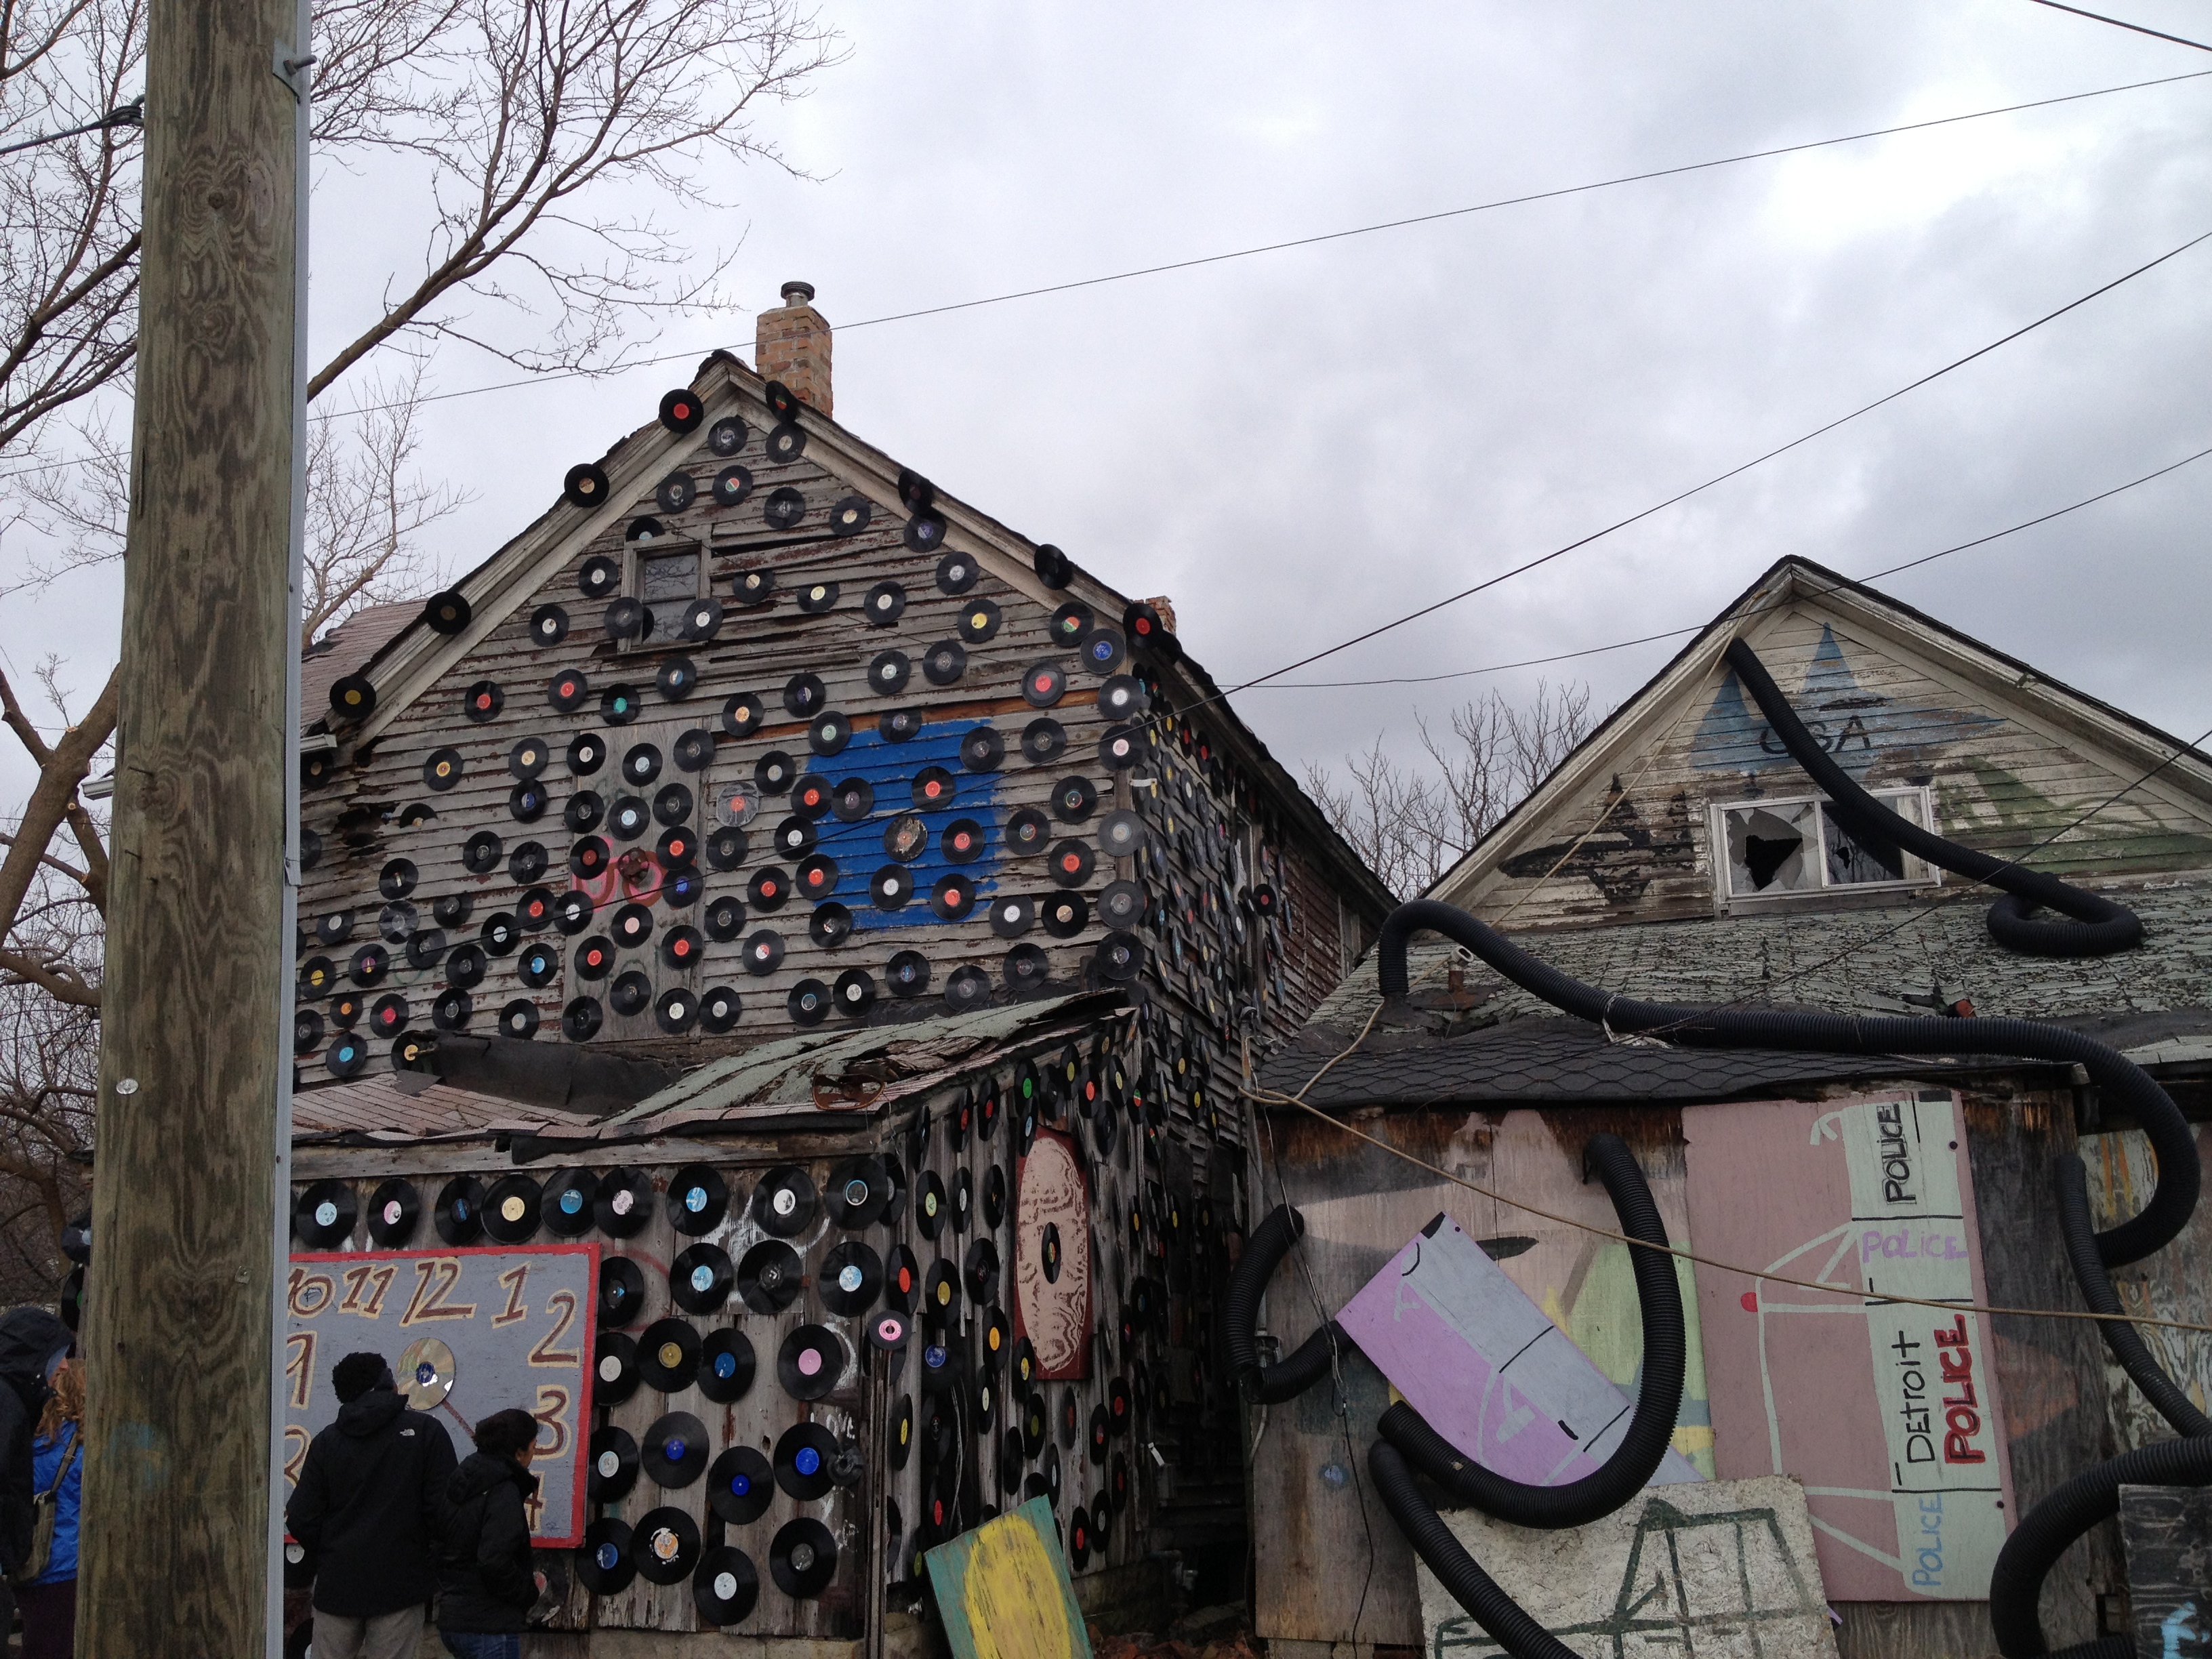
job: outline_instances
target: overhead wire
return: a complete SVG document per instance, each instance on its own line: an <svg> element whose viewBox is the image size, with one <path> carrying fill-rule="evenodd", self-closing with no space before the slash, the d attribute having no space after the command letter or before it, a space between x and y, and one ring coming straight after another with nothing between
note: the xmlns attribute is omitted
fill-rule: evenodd
<svg viewBox="0 0 2212 1659"><path fill-rule="evenodd" d="M112 109L98 119L69 130L43 135L0 146L0 155L6 155L59 142L76 137L122 126L143 127L144 97L143 93L138 98Z"/></svg>
<svg viewBox="0 0 2212 1659"><path fill-rule="evenodd" d="M2212 45L2158 30L2106 15L2090 11L2055 0L2030 0L2031 3L2107 24L2125 30L2201 51L2212 52Z"/></svg>

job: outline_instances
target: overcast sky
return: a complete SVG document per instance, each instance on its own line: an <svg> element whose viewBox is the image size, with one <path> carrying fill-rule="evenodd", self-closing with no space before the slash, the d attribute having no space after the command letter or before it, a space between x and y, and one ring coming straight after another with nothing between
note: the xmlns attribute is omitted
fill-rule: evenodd
<svg viewBox="0 0 2212 1659"><path fill-rule="evenodd" d="M1599 528L1882 394L2212 227L2212 80L2200 80L837 336L836 416L902 461L1130 593L1172 595L1186 644L1226 684L1266 671ZM1316 6L876 6L835 13L854 51L809 100L765 121L813 183L752 168L714 181L732 210L692 222L696 245L742 241L727 316L673 326L660 349L751 349L751 315L801 276L835 324L1905 121L2211 68L2212 58L2015 0ZM1578 649L1707 619L1778 556L1796 552L1860 575L2044 513L2212 444L2212 242L1920 392L1530 575L1291 678L1301 683L1431 674ZM2212 725L2212 459L2062 522L1890 580L1887 592L2185 737ZM686 370L645 367L610 380L454 399L428 410L431 467L477 495L436 538L449 570L472 566L548 504L565 469L644 419ZM1434 684L1251 690L1237 707L1286 764L1334 757L1379 733L1410 750L1414 722L1493 684L1523 697L1534 671ZM314 266L318 337L350 336L380 273L406 258L407 188L374 173L325 180ZM0 640L17 669L55 648L87 696L112 660L119 593L112 571L8 603ZM1555 666L1611 706L1666 660L1672 641ZM2110 0L2138 21L2212 38L2202 0ZM511 378L512 370L456 345L434 362L439 391ZM0 766L0 799L19 799L28 781L12 752Z"/></svg>

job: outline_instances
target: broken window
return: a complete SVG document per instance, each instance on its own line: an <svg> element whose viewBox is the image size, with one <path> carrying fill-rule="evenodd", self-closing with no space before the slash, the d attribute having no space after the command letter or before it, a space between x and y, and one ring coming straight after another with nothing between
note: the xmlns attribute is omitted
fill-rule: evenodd
<svg viewBox="0 0 2212 1659"><path fill-rule="evenodd" d="M699 553L696 550L639 557L639 597L649 605L657 602L679 604L698 597Z"/></svg>
<svg viewBox="0 0 2212 1659"><path fill-rule="evenodd" d="M1863 843L1850 833L1826 799L1807 799L1732 803L1718 808L1717 823L1725 848L1725 897L1743 898L1923 881L1931 878L1929 868L1890 845ZM1924 827L1929 818L1924 791L1878 793L1875 799L1909 821Z"/></svg>

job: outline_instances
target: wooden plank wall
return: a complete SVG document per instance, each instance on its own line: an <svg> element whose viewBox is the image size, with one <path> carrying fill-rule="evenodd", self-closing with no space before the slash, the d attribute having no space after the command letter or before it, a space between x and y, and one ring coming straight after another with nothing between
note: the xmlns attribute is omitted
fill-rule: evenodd
<svg viewBox="0 0 2212 1659"><path fill-rule="evenodd" d="M1938 830L1949 838L1997 855L2015 855L2063 828L2136 775L2100 760L2078 744L2049 739L1991 699L1941 680L1887 643L1856 636L1810 605L1797 605L1764 624L1753 641L1764 663L1824 742L1837 742L1854 775L1869 788L1933 786ZM1724 670L1670 710L1653 742L1622 755L1610 774L1577 799L1515 836L1512 855L1484 889L1480 908L1492 915L1515 907L1517 927L1711 915L1716 903L1707 806L1758 796L1800 797L1817 793L1766 731L1764 721ZM2062 875L2123 878L2202 866L2212 859L2212 817L2141 790L2059 842L2039 863ZM1826 630L1831 633L1848 681L1826 660L1810 695L1800 695ZM1611 805L1604 827L1570 850ZM1565 856L1558 875L1541 879Z"/></svg>

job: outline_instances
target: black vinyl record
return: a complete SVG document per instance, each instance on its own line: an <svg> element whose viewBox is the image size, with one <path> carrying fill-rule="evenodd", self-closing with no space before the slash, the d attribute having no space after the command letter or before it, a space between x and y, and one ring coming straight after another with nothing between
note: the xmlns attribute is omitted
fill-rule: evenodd
<svg viewBox="0 0 2212 1659"><path fill-rule="evenodd" d="M964 1259L963 1275L965 1286L971 1300L979 1304L988 1304L995 1301L999 1287L1000 1269L999 1255L995 1244L988 1237L980 1237L970 1243Z"/></svg>
<svg viewBox="0 0 2212 1659"><path fill-rule="evenodd" d="M619 1404L634 1395L641 1380L634 1340L621 1332L602 1331L595 1338L591 1402L593 1407Z"/></svg>
<svg viewBox="0 0 2212 1659"><path fill-rule="evenodd" d="M825 1200L832 1218L842 1228L856 1231L868 1227L883 1215L890 1202L891 1191L888 1173L879 1158L864 1156L846 1160L832 1169L829 1176Z"/></svg>
<svg viewBox="0 0 2212 1659"><path fill-rule="evenodd" d="M791 1521L778 1531L771 1545L769 1559L772 1579L787 1595L801 1599L815 1597L831 1584L836 1573L837 1547L833 1536L823 1523L809 1516Z"/></svg>
<svg viewBox="0 0 2212 1659"><path fill-rule="evenodd" d="M729 1326L712 1331L701 1345L697 1382L702 1395L713 1403L727 1404L740 1399L750 1390L756 1371L756 1356L750 1340L741 1331Z"/></svg>
<svg viewBox="0 0 2212 1659"><path fill-rule="evenodd" d="M1144 890L1137 883L1128 880L1116 880L1103 889L1098 898L1099 916L1111 928L1125 931L1134 927L1142 917L1146 903Z"/></svg>
<svg viewBox="0 0 2212 1659"><path fill-rule="evenodd" d="M726 416L718 420L710 427L708 441L710 451L718 457L726 457L742 452L749 440L749 429L743 421L733 416Z"/></svg>
<svg viewBox="0 0 2212 1659"><path fill-rule="evenodd" d="M1070 939L1079 934L1089 925L1090 913L1088 902L1080 892L1066 891L1050 896L1040 904L1040 918L1048 933L1057 939Z"/></svg>
<svg viewBox="0 0 2212 1659"><path fill-rule="evenodd" d="M649 1176L635 1167L617 1167L608 1171L599 1181L592 1206L593 1217L599 1229L612 1237L628 1238L639 1233L650 1219L655 1195Z"/></svg>
<svg viewBox="0 0 2212 1659"><path fill-rule="evenodd" d="M1051 834L1050 821L1036 808L1021 808L1009 817L1003 833L1006 845L1010 854L1016 857L1032 856L1044 852Z"/></svg>
<svg viewBox="0 0 2212 1659"><path fill-rule="evenodd" d="M792 1398L809 1401L823 1398L835 1389L847 1366L847 1353L838 1336L821 1325L802 1324L788 1334L780 1349L777 1360L778 1381Z"/></svg>
<svg viewBox="0 0 2212 1659"><path fill-rule="evenodd" d="M681 1309L696 1315L718 1311L726 1303L734 1284L734 1273L728 1254L719 1245L701 1241L679 1252L671 1265L669 1276L672 1297Z"/></svg>
<svg viewBox="0 0 2212 1659"><path fill-rule="evenodd" d="M484 1193L482 1184L471 1176L461 1176L448 1181L441 1189L434 1208L434 1224L440 1237L448 1245L461 1246L471 1243L482 1235Z"/></svg>
<svg viewBox="0 0 2212 1659"><path fill-rule="evenodd" d="M699 1419L688 1413L674 1412L658 1419L647 1431L641 1449L644 1469L659 1486L669 1489L681 1489L696 1481L706 1470L708 1461L708 1433Z"/></svg>
<svg viewBox="0 0 2212 1659"><path fill-rule="evenodd" d="M819 1424L802 1421L786 1431L779 1438L774 1450L773 1465L775 1482L788 1496L801 1501L810 1501L826 1496L833 1488L832 1464L840 1449L836 1437Z"/></svg>
<svg viewBox="0 0 2212 1659"><path fill-rule="evenodd" d="M590 1467L587 1480L587 1499L594 1504L619 1502L635 1486L640 1466L639 1450L634 1437L623 1428L609 1425L593 1431L590 1443Z"/></svg>
<svg viewBox="0 0 2212 1659"><path fill-rule="evenodd" d="M599 1321L607 1329L626 1327L642 1313L646 1297L646 1280L636 1262L623 1257L611 1257L602 1261L599 1277Z"/></svg>
<svg viewBox="0 0 2212 1659"><path fill-rule="evenodd" d="M1097 946L1095 957L1101 975L1112 981L1123 982L1134 979L1142 968L1145 957L1144 947L1133 934L1116 930L1106 935Z"/></svg>
<svg viewBox="0 0 2212 1659"><path fill-rule="evenodd" d="M712 1168L700 1164L684 1166L671 1176L667 1193L667 1209L672 1224L678 1233L696 1238L712 1231L721 1221L728 1208L728 1188L721 1175Z"/></svg>
<svg viewBox="0 0 2212 1659"><path fill-rule="evenodd" d="M368 1231L373 1241L384 1249L402 1249L412 1239L420 1217L420 1199L415 1186L403 1178L392 1177L380 1184L372 1195L368 1206Z"/></svg>
<svg viewBox="0 0 2212 1659"><path fill-rule="evenodd" d="M903 1470L910 1456L915 1434L915 1413L911 1396L903 1396L900 1399L889 1433L889 1464L893 1472Z"/></svg>
<svg viewBox="0 0 2212 1659"><path fill-rule="evenodd" d="M921 710L909 708L886 711L878 716L878 732L886 743L905 743L918 735L925 720Z"/></svg>
<svg viewBox="0 0 2212 1659"><path fill-rule="evenodd" d="M758 1314L771 1315L781 1312L796 1298L803 1285L803 1262L796 1251L779 1239L770 1238L754 1244L737 1265L736 1290L745 1305Z"/></svg>
<svg viewBox="0 0 2212 1659"><path fill-rule="evenodd" d="M672 1584L688 1577L695 1567L702 1546L697 1523L684 1510L663 1506L647 1512L637 1522L629 1544L629 1558L639 1573L654 1584Z"/></svg>
<svg viewBox="0 0 2212 1659"><path fill-rule="evenodd" d="M540 1229L542 1191L536 1180L517 1172L505 1176L493 1185L485 1199L484 1224L487 1233L497 1243L513 1244L526 1243Z"/></svg>
<svg viewBox="0 0 2212 1659"><path fill-rule="evenodd" d="M715 1516L729 1524L746 1524L758 1518L768 1509L775 1496L775 1473L767 1457L750 1446L735 1445L723 1451L708 1471L707 1494L708 1505Z"/></svg>
<svg viewBox="0 0 2212 1659"><path fill-rule="evenodd" d="M656 1321L638 1336L635 1362L643 1381L662 1393L675 1393L690 1387L696 1374L702 1343L695 1328L684 1320L671 1317Z"/></svg>
<svg viewBox="0 0 2212 1659"><path fill-rule="evenodd" d="M903 1347L910 1333L908 1326L904 1317L896 1313L885 1313L874 1317L867 1325L867 1340L872 1348L884 1352L896 1352Z"/></svg>
<svg viewBox="0 0 2212 1659"><path fill-rule="evenodd" d="M915 1186L915 1212L916 1224L925 1239L935 1240L949 1216L947 1199L941 1178L933 1170L925 1170L916 1180Z"/></svg>
<svg viewBox="0 0 2212 1659"><path fill-rule="evenodd" d="M911 1315L921 1288L921 1272L916 1257L907 1245L901 1243L894 1246L886 1258L884 1297L886 1306L900 1315Z"/></svg>
<svg viewBox="0 0 2212 1659"><path fill-rule="evenodd" d="M636 1573L629 1556L632 1534L629 1524L609 1516L592 1522L586 1528L582 1546L575 1552L575 1570L578 1579L595 1595L611 1595L628 1588Z"/></svg>
<svg viewBox="0 0 2212 1659"><path fill-rule="evenodd" d="M1006 1212L1007 1184L1004 1169L994 1164L986 1173L981 1198L982 1217L987 1229L995 1231L1001 1224Z"/></svg>
<svg viewBox="0 0 2212 1659"><path fill-rule="evenodd" d="M1036 905L1033 900L1021 895L1000 894L993 899L988 908L988 919L993 933L1001 939L1016 939L1027 933L1035 922Z"/></svg>
<svg viewBox="0 0 2212 1659"><path fill-rule="evenodd" d="M931 969L927 959L917 951L908 950L895 953L886 965L885 975L888 988L895 997L906 999L920 995L927 989L931 976Z"/></svg>
<svg viewBox="0 0 2212 1659"><path fill-rule="evenodd" d="M907 595L902 585L895 580L887 580L878 583L869 591L861 606L864 617L871 624L878 627L889 627L897 621L906 607Z"/></svg>
<svg viewBox="0 0 2212 1659"><path fill-rule="evenodd" d="M763 1176L755 1191L751 1205L752 1217L763 1230L777 1238L787 1238L803 1232L812 1222L818 1208L818 1198L811 1179L800 1166L787 1165L774 1167Z"/></svg>
<svg viewBox="0 0 2212 1659"><path fill-rule="evenodd" d="M993 994L990 979L979 969L969 963L956 969L948 980L945 994L946 1004L956 1012L968 1012L988 1004Z"/></svg>
<svg viewBox="0 0 2212 1659"><path fill-rule="evenodd" d="M998 605L989 599L979 598L969 601L961 608L956 617L956 625L963 641L969 643L983 643L994 639L1002 621L1002 613Z"/></svg>
<svg viewBox="0 0 2212 1659"><path fill-rule="evenodd" d="M859 1316L873 1309L882 1291L883 1269L881 1259L871 1247L859 1240L846 1240L835 1246L824 1257L816 1279L822 1304L830 1313L842 1316Z"/></svg>
<svg viewBox="0 0 2212 1659"><path fill-rule="evenodd" d="M1013 1350L1013 1374L1016 1381L1026 1387L1036 1378L1036 1361L1033 1346L1027 1337L1018 1339Z"/></svg>
<svg viewBox="0 0 2212 1659"><path fill-rule="evenodd" d="M702 1622L718 1628L739 1624L750 1614L757 1602L759 1586L758 1574L750 1557L736 1547L726 1544L705 1551L693 1576L693 1600Z"/></svg>
<svg viewBox="0 0 2212 1659"><path fill-rule="evenodd" d="M1088 881L1095 867L1094 855L1088 843L1066 839L1053 848L1048 859L1048 870L1053 880L1063 888L1079 888Z"/></svg>
<svg viewBox="0 0 2212 1659"><path fill-rule="evenodd" d="M949 1260L939 1258L931 1267L925 1281L922 1304L923 1315L933 1324L946 1328L957 1324L960 1310L961 1286L959 1272Z"/></svg>
<svg viewBox="0 0 2212 1659"><path fill-rule="evenodd" d="M358 1212L356 1195L349 1184L334 1180L317 1181L303 1191L296 1203L294 1215L295 1231L302 1242L317 1249L327 1249L342 1244L350 1237Z"/></svg>
<svg viewBox="0 0 2212 1659"><path fill-rule="evenodd" d="M1010 991L1023 994L1032 994L1043 988L1048 982L1049 973L1049 962L1042 948L1033 944L1016 945L1006 953L1003 969L1005 981Z"/></svg>
<svg viewBox="0 0 2212 1659"><path fill-rule="evenodd" d="M994 1305L988 1308L981 1323L980 1347L985 1366L994 1371L1000 1362L1006 1358L1012 1341L1011 1324L1002 1308Z"/></svg>
<svg viewBox="0 0 2212 1659"><path fill-rule="evenodd" d="M946 687L957 683L963 675L967 664L967 654L964 647L957 640L945 640L931 645L924 655L923 668L925 678L933 685Z"/></svg>
<svg viewBox="0 0 2212 1659"><path fill-rule="evenodd" d="M544 1186L541 1196L541 1216L546 1227L559 1237L580 1237L593 1226L593 1204L598 1187L597 1177L588 1170L576 1169L559 1170Z"/></svg>

